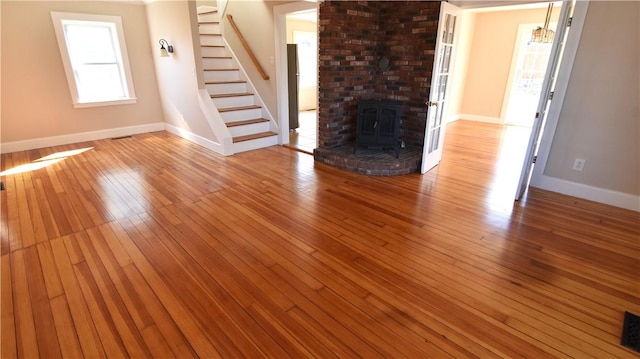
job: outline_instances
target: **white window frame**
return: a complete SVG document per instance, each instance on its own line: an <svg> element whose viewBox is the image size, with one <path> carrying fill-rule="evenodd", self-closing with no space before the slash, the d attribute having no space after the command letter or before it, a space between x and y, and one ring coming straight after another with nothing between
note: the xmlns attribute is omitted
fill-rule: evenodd
<svg viewBox="0 0 640 359"><path fill-rule="evenodd" d="M54 28L58 43L64 68L72 98L73 106L77 108L127 104L137 103L128 57L121 17L104 15L72 13L56 12L51 12ZM81 101L71 60L70 58L64 31L63 21L68 21L113 23L115 26L118 40L119 52L118 60L121 66L127 91L126 97L121 99L109 100L101 100Z"/></svg>

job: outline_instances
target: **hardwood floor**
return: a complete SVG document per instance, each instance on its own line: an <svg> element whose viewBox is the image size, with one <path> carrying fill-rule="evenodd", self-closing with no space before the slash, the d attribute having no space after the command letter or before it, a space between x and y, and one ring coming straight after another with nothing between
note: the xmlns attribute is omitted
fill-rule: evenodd
<svg viewBox="0 0 640 359"><path fill-rule="evenodd" d="M394 177L366 177L318 164L308 155L277 146L224 158L165 132L1 155L3 171L60 152L93 147L79 154L67 154L45 168L3 176L7 190L1 192L1 349L2 358L25 357L204 357L322 357L429 357L433 358L492 357L639 357L637 353L619 345L624 310L640 313L640 213L533 189L517 204L510 199L516 185L509 180L520 168L508 159L516 153L506 129L499 126L460 121L449 126L443 162L429 174Z"/></svg>

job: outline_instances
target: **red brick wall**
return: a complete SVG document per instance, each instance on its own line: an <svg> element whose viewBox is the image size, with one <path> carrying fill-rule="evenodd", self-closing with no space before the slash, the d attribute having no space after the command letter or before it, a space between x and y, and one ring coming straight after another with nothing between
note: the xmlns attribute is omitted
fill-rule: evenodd
<svg viewBox="0 0 640 359"><path fill-rule="evenodd" d="M319 82L318 86L319 102L318 116L319 126L319 147L326 148L338 147L354 140L358 101L362 99L380 99L399 100L404 102L401 136L407 145L423 145L426 119L426 108L424 104L429 93L440 5L439 1L338 1L326 0L319 5ZM378 69L378 61L383 55L391 58L391 67L383 72Z"/></svg>

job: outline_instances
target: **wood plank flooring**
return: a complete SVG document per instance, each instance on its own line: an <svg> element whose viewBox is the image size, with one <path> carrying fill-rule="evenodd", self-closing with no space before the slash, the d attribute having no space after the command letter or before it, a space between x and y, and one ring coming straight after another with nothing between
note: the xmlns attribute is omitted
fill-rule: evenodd
<svg viewBox="0 0 640 359"><path fill-rule="evenodd" d="M67 154L43 168L2 177L7 189L1 192L1 358L109 357L252 358L264 357L463 358L518 357L637 358L639 354L619 345L624 310L640 313L640 214L532 188L522 202L511 201L519 168L517 162L523 129L460 121L450 125L442 164L428 174L393 177L367 177L314 163L312 156L277 146L224 158L165 132L62 146L2 155L2 170L40 162L43 156L90 147L78 155Z"/></svg>

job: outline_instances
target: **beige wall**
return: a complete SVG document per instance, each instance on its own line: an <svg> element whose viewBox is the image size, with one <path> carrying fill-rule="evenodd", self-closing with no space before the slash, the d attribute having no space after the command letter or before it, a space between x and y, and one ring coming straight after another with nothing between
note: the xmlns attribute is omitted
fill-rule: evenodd
<svg viewBox="0 0 640 359"><path fill-rule="evenodd" d="M264 102L266 107L274 117L278 118L277 106L276 71L275 64L270 63L272 58L275 62L275 47L273 7L295 1L269 0L252 0L246 1L230 0L226 8L226 14L231 14L262 68L269 75L269 80L263 80L226 18L223 21L225 38L239 61L242 65Z"/></svg>
<svg viewBox="0 0 640 359"><path fill-rule="evenodd" d="M147 27L147 19L144 5L118 2L70 1L1 1L2 50L1 139L3 143L67 135L163 122ZM138 103L134 104L75 109L73 105L50 15L51 11L86 13L121 16L134 84Z"/></svg>
<svg viewBox="0 0 640 359"><path fill-rule="evenodd" d="M589 6L583 30L550 153L545 169L545 175L573 182L629 194L640 195L640 58L639 54L640 34L640 3L635 1L606 2L592 1ZM584 170L580 172L571 170L576 158L586 159Z"/></svg>
<svg viewBox="0 0 640 359"><path fill-rule="evenodd" d="M534 9L487 12L477 12L470 46L468 67L461 99L458 111L462 118L466 115L485 117L499 123L516 40L518 28L520 24L544 22L547 8ZM555 6L552 15L552 22L556 22L560 12L560 6Z"/></svg>
<svg viewBox="0 0 640 359"><path fill-rule="evenodd" d="M195 2L183 0L153 2L146 5L149 22L148 31L153 47L153 52L158 86L162 100L162 107L164 111L167 123L212 141L218 142L201 110L198 100L198 79L197 74L201 74L201 63L198 46L194 45L194 41L199 45L199 39L193 35L193 31L197 31L197 22L192 22L191 18L196 16ZM159 57L159 47L158 42L160 38L166 39L174 48L174 53L167 57Z"/></svg>
<svg viewBox="0 0 640 359"><path fill-rule="evenodd" d="M451 85L452 90L447 108L448 113L447 118L450 123L458 119L462 109L463 98L469 66L470 60L471 47L476 20L476 13L465 11L460 16L460 25L458 31L457 45L455 49L453 68L454 70L451 81Z"/></svg>

